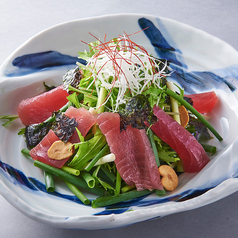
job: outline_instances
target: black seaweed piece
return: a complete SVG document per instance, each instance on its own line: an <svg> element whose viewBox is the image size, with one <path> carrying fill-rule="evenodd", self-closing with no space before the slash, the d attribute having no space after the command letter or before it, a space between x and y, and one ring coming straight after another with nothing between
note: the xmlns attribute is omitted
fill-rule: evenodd
<svg viewBox="0 0 238 238"><path fill-rule="evenodd" d="M120 118L120 129L121 131L126 130L127 126L129 125L134 128L141 129L145 129L148 127L145 125L145 121L149 123L150 125L155 123L156 121L157 123L157 118L154 114L149 102L149 95L145 95L139 94L130 99L126 105L124 110L119 112Z"/></svg>
<svg viewBox="0 0 238 238"><path fill-rule="evenodd" d="M61 141L67 142L70 138L74 132L75 128L78 124L74 118L72 119L65 115L59 111L57 112L53 112L52 116L53 120L48 122L42 122L44 123L30 125L25 127L25 133L27 148L31 149L41 142L41 140L46 136L50 129L52 129Z"/></svg>
<svg viewBox="0 0 238 238"><path fill-rule="evenodd" d="M73 73L73 78L71 84L72 87L77 87L79 84L82 78L83 78L82 71L78 66L77 69L76 67Z"/></svg>
<svg viewBox="0 0 238 238"><path fill-rule="evenodd" d="M193 106L193 100L192 99L188 97L184 97L184 100L188 102L189 104Z"/></svg>
<svg viewBox="0 0 238 238"><path fill-rule="evenodd" d="M71 118L65 115L60 112L54 112L55 120L52 125L52 129L58 137L58 138L64 142L67 142L73 134L78 124L75 118Z"/></svg>
<svg viewBox="0 0 238 238"><path fill-rule="evenodd" d="M44 123L30 125L25 127L25 133L27 148L30 149L34 147L44 138L51 128L52 124L52 122L42 122Z"/></svg>
<svg viewBox="0 0 238 238"><path fill-rule="evenodd" d="M64 84L64 86L65 84L68 89L68 85L72 85L71 86L76 88L80 83L80 82L83 77L82 70L78 67L75 68L70 70L64 75L63 80ZM71 93L70 91L69 93Z"/></svg>
<svg viewBox="0 0 238 238"><path fill-rule="evenodd" d="M195 134L194 135L197 140L199 136L203 136L207 139L211 139L212 138L210 134L209 133L208 128L201 122L196 118L195 118L191 116L189 118L189 124L190 126L194 126L195 130L194 129Z"/></svg>

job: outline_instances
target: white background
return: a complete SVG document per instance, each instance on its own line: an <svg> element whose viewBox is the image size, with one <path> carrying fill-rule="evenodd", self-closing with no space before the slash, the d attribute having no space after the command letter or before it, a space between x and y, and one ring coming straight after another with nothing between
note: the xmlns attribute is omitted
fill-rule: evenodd
<svg viewBox="0 0 238 238"><path fill-rule="evenodd" d="M234 48L238 49L238 36L237 32L238 28L237 21L238 1L234 0L162 0L102 0L98 1L94 0L42 0L38 1L30 0L0 0L0 65L17 48L29 38L41 31L56 24L71 20L116 13L140 13L166 17L185 23L214 35L231 44ZM88 237L105 238L110 237L117 238L138 237L136 238L148 237L177 237L204 237L237 237L238 231L238 192L222 200L207 206L194 210L172 215L159 219L148 221L122 228L110 230L91 231L73 230L67 230L51 227L45 224L39 223L23 215L19 212L0 196L0 238L10 238L15 237L22 238L49 237L53 238L70 237Z"/></svg>

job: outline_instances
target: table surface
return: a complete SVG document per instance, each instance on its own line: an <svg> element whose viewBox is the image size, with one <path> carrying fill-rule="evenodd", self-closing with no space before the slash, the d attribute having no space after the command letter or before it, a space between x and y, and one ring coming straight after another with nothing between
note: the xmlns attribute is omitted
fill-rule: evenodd
<svg viewBox="0 0 238 238"><path fill-rule="evenodd" d="M41 31L56 24L71 20L117 13L137 13L148 14L170 18L203 30L225 41L238 50L237 18L238 1L234 0L208 0L204 1L196 0L132 0L128 1L124 0L103 0L99 1L91 0L84 1L74 0L43 0L39 1L27 0L16 1L14 0L0 0L0 65L17 48L29 38ZM37 237L95 237L100 238L115 237L139 237L204 237L237 237L238 229L238 191L232 195L213 204L197 209L176 214L161 218L132 225L127 227L109 230L89 231L60 229L36 222L22 214L8 203L5 199L0 196L0 238L25 237L29 237L33 238Z"/></svg>

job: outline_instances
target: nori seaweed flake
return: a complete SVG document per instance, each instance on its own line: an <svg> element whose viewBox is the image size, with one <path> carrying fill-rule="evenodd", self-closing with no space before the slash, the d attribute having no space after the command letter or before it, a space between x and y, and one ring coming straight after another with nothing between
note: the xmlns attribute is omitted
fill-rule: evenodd
<svg viewBox="0 0 238 238"><path fill-rule="evenodd" d="M27 126L26 126L25 130L26 144L28 149L30 149L36 146L47 134L51 128L52 124L52 122L45 122L38 124L34 124Z"/></svg>
<svg viewBox="0 0 238 238"><path fill-rule="evenodd" d="M75 118L72 119L69 117L58 111L59 112L53 112L52 117L54 117L54 121L45 122L38 124L34 124L27 126L26 126L24 135L25 133L27 148L31 149L41 142L40 141L48 134L48 133L51 128L54 132L59 138L61 140L64 142L67 142L73 134L75 129L75 126L76 128L78 124Z"/></svg>
<svg viewBox="0 0 238 238"><path fill-rule="evenodd" d="M120 118L120 129L121 131L126 129L128 125L129 125L134 128L141 129L145 129L147 128L144 122L146 121L150 124L155 124L153 123L157 122L157 117L153 114L153 110L150 105L149 100L149 95L137 94L139 95L137 95L130 99L126 105L124 110L119 112Z"/></svg>
<svg viewBox="0 0 238 238"><path fill-rule="evenodd" d="M64 142L67 142L73 134L78 124L75 118L71 118L59 112L55 112L55 120L52 125L52 129L59 138L61 140Z"/></svg>
<svg viewBox="0 0 238 238"><path fill-rule="evenodd" d="M82 70L78 67L75 68L70 70L63 76L63 85L64 89L68 91L70 93L71 93L68 89L69 85L71 85L73 87L77 88L77 87L80 83L80 82L83 77Z"/></svg>

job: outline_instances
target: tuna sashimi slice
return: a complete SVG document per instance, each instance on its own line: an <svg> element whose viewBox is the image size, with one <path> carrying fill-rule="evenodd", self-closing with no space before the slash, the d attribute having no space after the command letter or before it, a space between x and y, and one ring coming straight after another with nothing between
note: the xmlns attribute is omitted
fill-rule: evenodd
<svg viewBox="0 0 238 238"><path fill-rule="evenodd" d="M120 118L119 114L115 113L106 112L100 114L97 118L97 122L102 132L105 136L108 144L110 147L110 151L116 156L115 163L117 168L120 174L123 179L130 187L135 185L138 191L142 190L147 189L151 190L156 189L162 190L163 188L160 179L160 175L156 164L154 155L148 138L146 134L145 130L141 130L133 128L128 125L127 129L120 132Z"/></svg>
<svg viewBox="0 0 238 238"><path fill-rule="evenodd" d="M210 160L208 156L201 145L192 134L191 134L183 127L176 121L159 107L155 105L153 109L155 115L158 119L157 123L151 126L151 128L155 133L158 137L168 144L171 148L177 152L180 157L182 161L184 166L185 172L199 172Z"/></svg>
<svg viewBox="0 0 238 238"><path fill-rule="evenodd" d="M63 88L63 86L60 86L56 88L44 93L34 97L22 100L19 104L17 108L17 110L19 117L24 125L36 124L40 123L44 121L51 116L53 111L57 111L62 107L68 102L67 97L69 94Z"/></svg>
<svg viewBox="0 0 238 238"><path fill-rule="evenodd" d="M59 139L51 129L48 133L37 146L30 150L30 156L31 156L33 160L38 160L42 162L57 168L61 168L67 161L70 158L68 158L61 160L50 159L47 154L48 149L49 149L54 142L59 140Z"/></svg>
<svg viewBox="0 0 238 238"><path fill-rule="evenodd" d="M65 115L71 118L75 118L78 124L77 128L81 133L84 138L88 132L91 128L96 122L96 118L87 110L84 108L80 108L78 109L71 106L66 110ZM70 140L71 143L76 143L80 142L77 132L78 131L75 131Z"/></svg>

